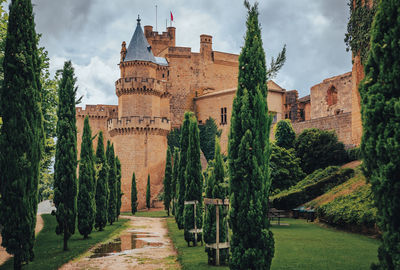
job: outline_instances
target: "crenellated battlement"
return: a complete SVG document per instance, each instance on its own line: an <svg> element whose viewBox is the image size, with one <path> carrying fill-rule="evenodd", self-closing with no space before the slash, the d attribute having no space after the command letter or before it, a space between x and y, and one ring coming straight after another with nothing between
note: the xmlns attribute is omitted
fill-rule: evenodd
<svg viewBox="0 0 400 270"><path fill-rule="evenodd" d="M130 77L126 78L121 78L115 82L116 88L116 93L119 98L123 94L135 94L154 95L162 97L167 97L171 96L167 93L169 86L170 88L170 83L152 78L136 77Z"/></svg>
<svg viewBox="0 0 400 270"><path fill-rule="evenodd" d="M109 132L116 130L122 131L128 133L134 133L150 131L159 130L163 130L167 132L171 130L171 121L165 117L136 116L129 117L123 117L119 119L118 118L112 119L107 120L107 127Z"/></svg>
<svg viewBox="0 0 400 270"><path fill-rule="evenodd" d="M110 118L117 117L118 115L118 106L116 105L105 105L100 104L96 105L86 105L86 110L81 107L76 107L76 117L80 117L85 118L83 117L89 116L89 118Z"/></svg>

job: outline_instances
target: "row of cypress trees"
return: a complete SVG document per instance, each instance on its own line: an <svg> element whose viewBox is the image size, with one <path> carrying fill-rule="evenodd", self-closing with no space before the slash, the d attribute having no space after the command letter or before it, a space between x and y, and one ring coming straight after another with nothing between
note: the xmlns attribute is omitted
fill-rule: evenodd
<svg viewBox="0 0 400 270"><path fill-rule="evenodd" d="M59 85L59 100L57 130L57 138L55 166L54 201L56 208L55 214L58 224L55 233L64 235L64 250L68 250L67 241L74 232L77 218L79 233L87 239L94 227L102 231L108 222L112 224L118 216L121 203L121 167L118 157L115 157L113 145L108 140L105 154L104 149L103 134L99 131L96 155L93 151L92 134L88 116L84 121L79 167L79 182L76 177L77 160L76 137L75 98L77 89L75 86L76 80L71 62L66 62L64 67Z"/></svg>
<svg viewBox="0 0 400 270"><path fill-rule="evenodd" d="M245 0L248 11L245 44L239 57L238 89L234 98L228 147L230 206L229 221L232 232L230 269L270 269L271 263L274 253L274 241L272 233L269 229L268 212L268 199L271 183L268 164L270 155L269 134L271 122L266 101L267 95L267 71L258 18L258 7L257 3L252 6ZM167 190L171 190L175 218L179 229L185 228L185 239L189 244L193 239L193 234L189 233L196 221L197 228L202 228L202 185L203 181L201 173L200 156L197 122L192 112L186 112L181 130L180 152L179 157L175 154L171 181L165 181L166 184L173 183L171 188L163 187ZM215 160L211 162L207 177L206 196L214 198L225 198L227 194L223 184L224 172L218 146L216 146ZM207 242L215 243L215 206L206 206L204 229L204 237ZM193 205L184 205L184 201L198 200L196 219L194 222ZM214 250L206 249L209 256L209 262L215 262ZM222 229L220 237L221 242L225 241L227 232ZM167 161L166 178L171 174L170 163ZM222 262L228 258L227 251L222 251L221 256ZM225 224L225 216L221 215L219 224ZM167 159L172 154L168 150ZM165 201L167 207L168 197Z"/></svg>

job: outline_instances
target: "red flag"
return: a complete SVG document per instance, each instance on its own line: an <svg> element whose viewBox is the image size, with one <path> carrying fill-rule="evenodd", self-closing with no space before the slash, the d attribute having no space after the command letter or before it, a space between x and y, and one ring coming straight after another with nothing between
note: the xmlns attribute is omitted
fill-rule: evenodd
<svg viewBox="0 0 400 270"><path fill-rule="evenodd" d="M173 20L173 16L172 12L170 12L171 20L172 22Z"/></svg>

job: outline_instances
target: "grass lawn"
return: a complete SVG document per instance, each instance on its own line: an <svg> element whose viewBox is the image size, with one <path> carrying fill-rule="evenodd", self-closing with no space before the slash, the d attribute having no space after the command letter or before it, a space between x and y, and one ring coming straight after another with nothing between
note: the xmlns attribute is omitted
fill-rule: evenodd
<svg viewBox="0 0 400 270"><path fill-rule="evenodd" d="M30 270L57 269L64 264L84 253L90 248L96 244L104 241L120 232L127 227L127 220L120 219L111 226L106 226L103 232L93 231L88 240L84 240L76 228L75 234L69 239L68 243L69 251L65 252L63 250L63 239L62 235L56 235L55 230L57 224L55 216L47 215L42 215L44 222L44 227L37 237L34 249L35 257L34 261L22 267L25 270ZM13 269L13 259L10 259L0 267L0 269Z"/></svg>
<svg viewBox="0 0 400 270"><path fill-rule="evenodd" d="M287 219L284 222L290 223L290 226L273 226L272 230L274 234L275 244L275 254L272 265L272 270L302 269L306 270L321 269L327 270L331 269L346 270L355 269L353 270L369 269L371 263L377 261L377 255L378 241L365 236L343 232L332 229L324 228L312 223L308 223L304 220ZM167 222L170 235L178 252L178 259L184 270L199 269L218 269L225 270L229 267L210 267L207 263L207 256L204 250L204 246L192 247L188 248L183 236L183 230L179 231L173 218L168 218Z"/></svg>
<svg viewBox="0 0 400 270"><path fill-rule="evenodd" d="M161 210L157 211L142 211L136 212L134 216L139 217L143 217L160 218L164 218L168 217L167 214L168 213L164 210ZM121 215L132 216L132 213L130 212L122 212Z"/></svg>

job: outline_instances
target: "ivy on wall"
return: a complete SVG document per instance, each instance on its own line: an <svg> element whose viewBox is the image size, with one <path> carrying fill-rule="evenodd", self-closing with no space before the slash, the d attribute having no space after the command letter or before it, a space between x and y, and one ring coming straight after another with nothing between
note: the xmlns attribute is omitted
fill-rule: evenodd
<svg viewBox="0 0 400 270"><path fill-rule="evenodd" d="M372 0L372 7L364 3L369 0L349 0L348 5L350 9L350 16L347 28L347 32L345 36L345 42L347 47L347 51L351 50L354 55L360 54L362 65L366 62L370 46L370 41L371 35L370 33L371 27L376 11L378 0Z"/></svg>

